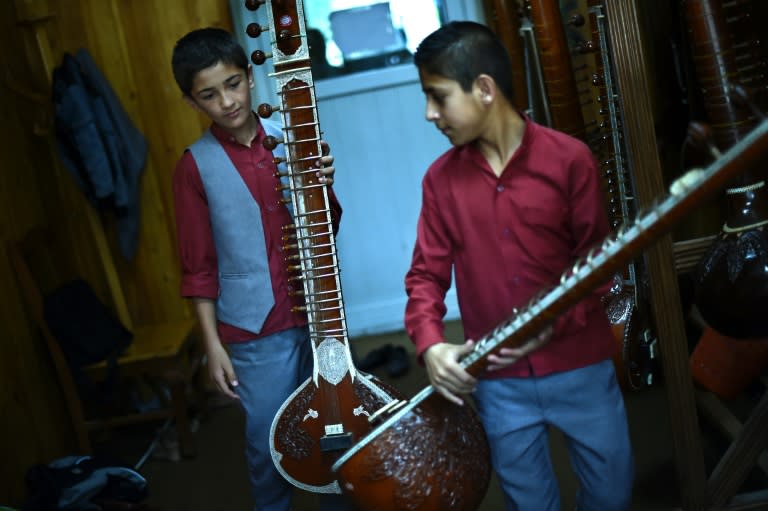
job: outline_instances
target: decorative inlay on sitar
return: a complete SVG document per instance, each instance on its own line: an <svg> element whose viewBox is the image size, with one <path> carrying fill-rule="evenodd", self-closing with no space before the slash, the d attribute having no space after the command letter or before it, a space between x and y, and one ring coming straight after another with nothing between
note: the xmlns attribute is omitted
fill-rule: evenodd
<svg viewBox="0 0 768 511"><path fill-rule="evenodd" d="M471 511L478 507L486 487L474 488L476 478L461 487L451 484L446 497L441 491L445 482L451 481L458 466L466 475L474 462L473 449L483 452L483 447L466 440L461 430L465 426L451 417L459 409L468 410L469 406L459 407L450 404L429 385L408 401L395 401L378 410L371 419L376 425L372 431L340 457L333 467L344 491L362 511L441 511L452 510ZM768 155L768 121L763 121L759 126L705 169L690 172L674 183L671 195L590 251L585 260L577 262L563 273L558 286L535 295L527 306L478 341L474 350L459 362L469 373L478 374L485 370L487 355L503 346L516 346L536 335L569 307L580 301L641 251L665 234L691 210L724 186L741 172L765 160Z"/></svg>
<svg viewBox="0 0 768 511"><path fill-rule="evenodd" d="M272 151L279 143L285 144L285 163L287 170L281 177L288 181L284 188L293 207L293 224L285 227L286 253L296 253L288 258L289 270L295 274L290 280L301 284L305 305L302 309L307 315L314 362L314 374L288 398L274 418L270 438L272 457L279 472L294 485L305 490L322 493L341 493L331 466L342 453L371 429L368 419L372 412L398 397L397 392L371 376L357 371L352 360L347 333L338 261L327 187L318 180L316 163L322 154L319 125L302 1L246 0L246 6L253 11L265 4L269 29L256 23L249 24L246 31L252 38L268 31L272 42L272 54L256 51L251 58L258 65L273 57L280 106L259 105L258 114L265 118L279 110L283 121L283 138L267 137L263 145Z"/></svg>

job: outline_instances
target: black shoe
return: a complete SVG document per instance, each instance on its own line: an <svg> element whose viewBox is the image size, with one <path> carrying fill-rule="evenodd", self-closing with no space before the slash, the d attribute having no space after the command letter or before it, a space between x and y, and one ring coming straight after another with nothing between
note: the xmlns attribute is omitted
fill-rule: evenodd
<svg viewBox="0 0 768 511"><path fill-rule="evenodd" d="M386 363L390 360L395 347L389 343L371 351L362 358L357 364L358 368L365 371L369 371Z"/></svg>
<svg viewBox="0 0 768 511"><path fill-rule="evenodd" d="M401 345L393 348L386 366L387 375L393 378L401 376L409 370L410 366L410 360L408 352Z"/></svg>

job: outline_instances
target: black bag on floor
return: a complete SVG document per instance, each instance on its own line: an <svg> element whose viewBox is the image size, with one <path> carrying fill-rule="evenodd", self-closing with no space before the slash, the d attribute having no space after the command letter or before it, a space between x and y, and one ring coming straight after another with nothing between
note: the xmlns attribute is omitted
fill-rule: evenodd
<svg viewBox="0 0 768 511"><path fill-rule="evenodd" d="M86 456L68 456L54 461L46 465L35 465L29 469L26 476L27 500L22 511L104 511L117 504L137 504L147 499L148 491L146 479L135 470L119 462L105 458Z"/></svg>

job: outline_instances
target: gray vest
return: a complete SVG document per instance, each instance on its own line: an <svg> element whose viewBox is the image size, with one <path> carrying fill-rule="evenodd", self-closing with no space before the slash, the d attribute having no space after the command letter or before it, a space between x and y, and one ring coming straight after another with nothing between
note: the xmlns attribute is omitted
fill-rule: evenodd
<svg viewBox="0 0 768 511"><path fill-rule="evenodd" d="M218 274L220 293L216 303L217 318L226 323L258 334L275 302L260 208L237 170L217 139L207 130L200 139L191 145L189 149L197 165L207 198L218 263ZM267 134L283 140L282 128L274 121L260 120ZM275 156L284 157L284 145L280 144L274 152Z"/></svg>

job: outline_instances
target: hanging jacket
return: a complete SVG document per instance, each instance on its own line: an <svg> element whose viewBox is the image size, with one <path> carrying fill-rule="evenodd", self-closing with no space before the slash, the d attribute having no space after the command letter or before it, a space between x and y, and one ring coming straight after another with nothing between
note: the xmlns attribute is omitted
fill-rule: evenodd
<svg viewBox="0 0 768 511"><path fill-rule="evenodd" d="M133 124L110 85L86 50L81 49L73 56L65 52L61 65L53 70L53 98L55 109L56 140L62 162L86 197L97 208L112 208L115 214L119 247L123 256L129 259L134 256L138 244L140 212L139 195L139 179L146 161L147 143L144 137Z"/></svg>

